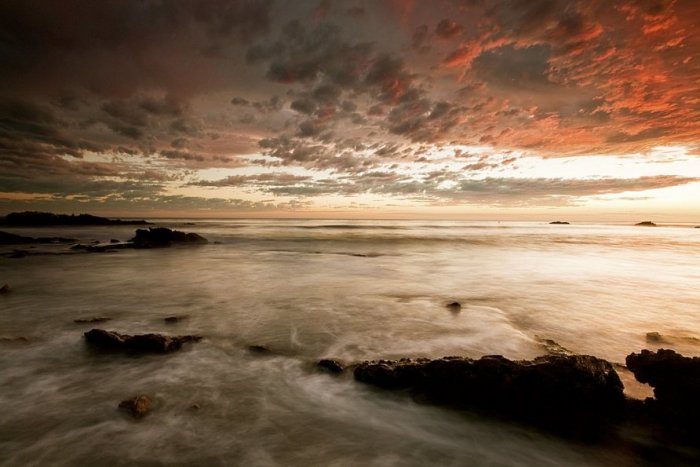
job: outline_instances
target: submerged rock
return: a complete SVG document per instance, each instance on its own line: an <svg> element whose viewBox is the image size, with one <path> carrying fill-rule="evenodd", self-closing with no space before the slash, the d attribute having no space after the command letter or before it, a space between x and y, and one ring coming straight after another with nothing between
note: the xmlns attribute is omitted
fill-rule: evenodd
<svg viewBox="0 0 700 467"><path fill-rule="evenodd" d="M0 337L0 343L13 345L14 344L29 344L29 339L23 336L18 336L20 337Z"/></svg>
<svg viewBox="0 0 700 467"><path fill-rule="evenodd" d="M99 329L92 329L84 334L87 343L92 346L101 350L114 351L123 351L135 353L167 353L177 351L181 349L184 343L201 341L202 337L193 335L177 336L168 336L157 334L130 335Z"/></svg>
<svg viewBox="0 0 700 467"><path fill-rule="evenodd" d="M552 225L569 225L570 223L566 221L553 221L548 224Z"/></svg>
<svg viewBox="0 0 700 467"><path fill-rule="evenodd" d="M672 344L676 343L691 344L700 344L700 340L696 337L688 336L679 336L663 335L658 332L648 332L646 335L646 341L651 344Z"/></svg>
<svg viewBox="0 0 700 467"><path fill-rule="evenodd" d="M617 418L623 411L625 402L622 383L610 362L590 356L572 356L554 355L539 357L531 361L512 361L500 356L485 356L478 360L459 357L446 357L434 360L427 359L365 362L358 365L353 372L356 380L382 388L408 391L414 396L428 402L488 412L565 432L594 434L601 425Z"/></svg>
<svg viewBox="0 0 700 467"><path fill-rule="evenodd" d="M166 247L175 244L203 244L208 243L207 239L195 233L187 233L162 227L157 228L141 229L136 229L135 237L130 240L134 247L139 248L149 248Z"/></svg>
<svg viewBox="0 0 700 467"><path fill-rule="evenodd" d="M564 356L569 355L573 355L573 353L561 345L557 342L551 339L545 339L535 335L536 340L540 343L546 352L550 355L562 355Z"/></svg>
<svg viewBox="0 0 700 467"><path fill-rule="evenodd" d="M10 287L8 284L4 284L1 288L0 286L0 295L9 294L11 291Z"/></svg>
<svg viewBox="0 0 700 467"><path fill-rule="evenodd" d="M76 319L75 318L74 323L79 324L91 324L104 322L109 321L112 319L108 317L93 317L91 318L86 318Z"/></svg>
<svg viewBox="0 0 700 467"><path fill-rule="evenodd" d="M644 221L642 222L636 223L635 226L656 226L656 224L654 222L650 221Z"/></svg>
<svg viewBox="0 0 700 467"><path fill-rule="evenodd" d="M317 363L317 367L321 369L330 373L337 374L342 373L345 369L344 364L337 360L333 359L322 359Z"/></svg>
<svg viewBox="0 0 700 467"><path fill-rule="evenodd" d="M456 313L460 312L462 308L462 305L458 302L455 301L447 304L446 307L450 312Z"/></svg>
<svg viewBox="0 0 700 467"><path fill-rule="evenodd" d="M272 352L268 347L261 345L252 345L248 346L248 351L255 354L265 355L269 355L273 353Z"/></svg>
<svg viewBox="0 0 700 467"><path fill-rule="evenodd" d="M185 315L181 315L179 316L171 316L164 318L164 322L167 324L174 324L188 318L190 316Z"/></svg>
<svg viewBox="0 0 700 467"><path fill-rule="evenodd" d="M152 410L153 403L152 399L148 396L144 395L138 395L131 398L123 401L119 403L118 408L129 411L133 417L137 418L141 418L145 415Z"/></svg>

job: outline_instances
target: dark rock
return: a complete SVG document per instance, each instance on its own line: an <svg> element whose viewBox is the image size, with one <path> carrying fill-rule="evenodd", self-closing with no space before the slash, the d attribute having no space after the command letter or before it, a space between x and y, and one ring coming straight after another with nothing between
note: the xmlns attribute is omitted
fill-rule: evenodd
<svg viewBox="0 0 700 467"><path fill-rule="evenodd" d="M29 253L29 252L25 250L15 249L10 253L6 255L9 258L13 258L15 259L22 258L26 257Z"/></svg>
<svg viewBox="0 0 700 467"><path fill-rule="evenodd" d="M9 294L11 291L10 287L8 284L4 284L1 288L0 286L0 295Z"/></svg>
<svg viewBox="0 0 700 467"><path fill-rule="evenodd" d="M554 221L549 223L551 225L569 225L570 223L566 221Z"/></svg>
<svg viewBox="0 0 700 467"><path fill-rule="evenodd" d="M653 222L649 221L642 221L644 222L640 222L636 224L634 225L636 226L655 226L657 225Z"/></svg>
<svg viewBox="0 0 700 467"><path fill-rule="evenodd" d="M643 350L639 353L632 353L626 357L626 365L634 374L636 379L640 382L649 384L654 390L654 399L645 402L653 418L663 425L665 429L681 436L688 437L700 441L700 432L697 428L697 422L700 417L700 357L685 357L672 350L660 349L655 352Z"/></svg>
<svg viewBox="0 0 700 467"><path fill-rule="evenodd" d="M316 364L319 368L330 373L337 374L341 373L345 370L345 366L340 361L333 359L322 359Z"/></svg>
<svg viewBox="0 0 700 467"><path fill-rule="evenodd" d="M77 241L74 239L63 237L38 237L38 238L22 236L2 231L0 231L0 245L23 244L46 243L73 243Z"/></svg>
<svg viewBox="0 0 700 467"><path fill-rule="evenodd" d="M668 341L658 332L648 332L646 335L646 341L650 343L668 343Z"/></svg>
<svg viewBox="0 0 700 467"><path fill-rule="evenodd" d="M500 356L485 356L478 360L459 357L446 357L435 360L428 359L366 362L359 364L354 371L355 379L381 388L406 390L419 400L461 408L478 410L556 430L567 434L596 435L600 427L618 418L624 409L623 386L611 363L591 356L557 356L539 357L531 361L512 361Z"/></svg>
<svg viewBox="0 0 700 467"><path fill-rule="evenodd" d="M117 239L113 239L115 238L111 239L110 238L110 243L114 244L115 243L121 243L121 241Z"/></svg>
<svg viewBox="0 0 700 467"><path fill-rule="evenodd" d="M456 313L460 312L462 308L461 304L458 302L451 302L446 305L446 308L451 311L451 312Z"/></svg>
<svg viewBox="0 0 700 467"><path fill-rule="evenodd" d="M192 410L199 410L201 408L200 404L195 403L191 405L190 405L189 409Z"/></svg>
<svg viewBox="0 0 700 467"><path fill-rule="evenodd" d="M164 318L164 322L168 324L174 324L188 318L188 316L186 315L182 315L180 316L171 316Z"/></svg>
<svg viewBox="0 0 700 467"><path fill-rule="evenodd" d="M68 225L75 226L98 225L145 225L150 224L144 220L115 220L87 214L71 215L56 214L44 212L14 212L0 219L0 225L15 226L47 226Z"/></svg>
<svg viewBox="0 0 700 467"><path fill-rule="evenodd" d="M74 323L79 324L91 324L105 322L112 320L108 317L94 317L92 318L88 318L76 319L75 318Z"/></svg>
<svg viewBox="0 0 700 467"><path fill-rule="evenodd" d="M261 345L252 345L248 346L248 351L252 353L263 355L268 355L272 354L272 352L268 347Z"/></svg>
<svg viewBox="0 0 700 467"><path fill-rule="evenodd" d="M153 403L152 399L148 396L144 395L137 395L132 398L125 400L120 403L118 407L125 410L129 411L133 417L137 418L141 418L145 415L152 410Z"/></svg>
<svg viewBox="0 0 700 467"><path fill-rule="evenodd" d="M130 240L136 248L149 248L166 247L175 244L204 244L209 242L205 238L195 233L188 233L161 227L159 228L137 229L135 237Z"/></svg>
<svg viewBox="0 0 700 467"><path fill-rule="evenodd" d="M536 338L543 347L546 352L550 355L562 355L564 356L569 355L573 355L573 353L555 341L551 339L544 339L536 336Z"/></svg>
<svg viewBox="0 0 700 467"><path fill-rule="evenodd" d="M98 329L92 329L84 334L87 343L97 349L111 351L123 351L133 353L164 353L173 352L181 349L184 343L201 341L202 337L193 335L179 336L166 336L159 334L130 335Z"/></svg>
<svg viewBox="0 0 700 467"><path fill-rule="evenodd" d="M29 340L25 337L21 336L17 337L0 337L0 343L7 344L29 344Z"/></svg>

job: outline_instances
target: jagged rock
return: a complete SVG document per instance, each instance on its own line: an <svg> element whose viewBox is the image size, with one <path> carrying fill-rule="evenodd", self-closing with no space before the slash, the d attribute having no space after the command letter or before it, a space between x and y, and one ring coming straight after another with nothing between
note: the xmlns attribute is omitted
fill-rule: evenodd
<svg viewBox="0 0 700 467"><path fill-rule="evenodd" d="M566 221L553 221L548 224L552 225L569 225L570 223Z"/></svg>
<svg viewBox="0 0 700 467"><path fill-rule="evenodd" d="M15 226L45 226L68 225L74 226L97 225L145 225L150 224L144 220L115 220L87 214L73 215L56 214L45 212L36 212L27 211L23 212L14 212L0 219L0 225Z"/></svg>
<svg viewBox="0 0 700 467"><path fill-rule="evenodd" d="M93 329L83 334L88 344L100 350L123 351L134 353L164 353L173 352L181 349L184 343L201 341L202 337L193 335L179 336L167 336L159 334L128 335L115 332L98 329Z"/></svg>
<svg viewBox="0 0 700 467"><path fill-rule="evenodd" d="M76 319L75 318L74 323L79 324L91 324L104 322L109 321L112 319L108 317L94 317L92 318L88 318Z"/></svg>
<svg viewBox="0 0 700 467"><path fill-rule="evenodd" d="M646 399L645 406L648 412L647 416L662 426L664 432L672 434L682 438L690 439L696 442L700 442L700 432L697 428L697 421L700 417L700 357L685 357L672 350L660 349L655 352L643 350L639 353L632 353L626 357L626 365L634 374L638 381L649 384L654 389L654 399Z"/></svg>
<svg viewBox="0 0 700 467"><path fill-rule="evenodd" d="M557 342L551 339L546 339L536 336L537 341L541 344L546 352L550 355L573 355L573 353L561 345Z"/></svg>
<svg viewBox="0 0 700 467"><path fill-rule="evenodd" d="M434 360L427 359L365 362L355 367L354 376L356 380L386 389L406 390L420 400L446 405L483 411L566 432L592 434L597 433L597 428L618 417L624 409L623 385L610 362L590 356L556 356L539 357L531 361L512 361L500 356L485 356L478 360L459 357L446 357Z"/></svg>
<svg viewBox="0 0 700 467"><path fill-rule="evenodd" d="M345 370L345 366L340 361L333 359L322 359L316 364L319 368L330 373L337 374L341 373Z"/></svg>
<svg viewBox="0 0 700 467"><path fill-rule="evenodd" d="M0 286L0 295L9 294L11 291L10 287L8 284L4 284L1 288Z"/></svg>
<svg viewBox="0 0 700 467"><path fill-rule="evenodd" d="M651 221L644 221L642 222L636 223L635 226L648 226L650 227L655 226L657 225L653 222Z"/></svg>
<svg viewBox="0 0 700 467"><path fill-rule="evenodd" d="M149 248L166 247L175 244L203 244L208 243L207 239L195 233L187 233L162 227L159 228L137 229L135 237L130 240L136 248Z"/></svg>
<svg viewBox="0 0 700 467"><path fill-rule="evenodd" d="M455 301L455 302L448 303L446 306L447 309L454 313L457 313L461 311L462 307L460 303Z"/></svg>
<svg viewBox="0 0 700 467"><path fill-rule="evenodd" d="M120 402L118 407L125 410L129 411L133 417L137 418L141 418L145 415L152 410L153 403L152 399L148 396L144 395L138 395L131 398Z"/></svg>

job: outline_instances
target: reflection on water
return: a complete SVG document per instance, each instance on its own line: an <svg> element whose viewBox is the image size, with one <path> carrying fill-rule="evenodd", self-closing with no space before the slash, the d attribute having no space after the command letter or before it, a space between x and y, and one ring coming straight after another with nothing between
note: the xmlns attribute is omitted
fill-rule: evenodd
<svg viewBox="0 0 700 467"><path fill-rule="evenodd" d="M16 259L0 258L0 283L10 283L14 292L0 298L0 337L26 337L29 342L0 342L0 408L0 459L7 465L195 464L200 465L635 465L641 456L628 448L582 446L518 427L426 406L356 384L350 378L334 378L315 373L312 362L326 356L350 360L423 356L503 354L511 358L531 358L544 352L542 339L552 339L569 350L621 362L628 353L644 348L672 347L687 355L700 355L700 288L700 231L692 229L597 226L553 226L531 223L476 223L407 221L245 221L167 221L164 225L199 233L218 243L199 247L62 256L40 255ZM87 353L81 335L92 326L74 324L75 318L112 317L97 326L129 333L156 332L205 335L206 340L173 355L140 358ZM50 233L87 240L127 239L134 231L131 227L52 228ZM154 395L157 410L137 423L115 409L119 401L138 392ZM275 355L261 358L245 351L249 344L266 345ZM668 337L663 344L646 339L650 331ZM444 305L457 300L463 306L459 313L451 313ZM164 324L163 317L189 315L177 324ZM37 230L11 229L28 236Z"/></svg>

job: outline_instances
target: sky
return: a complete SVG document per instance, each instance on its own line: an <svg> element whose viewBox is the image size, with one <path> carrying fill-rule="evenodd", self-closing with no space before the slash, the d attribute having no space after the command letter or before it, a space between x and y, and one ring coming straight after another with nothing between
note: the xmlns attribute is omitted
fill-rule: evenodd
<svg viewBox="0 0 700 467"><path fill-rule="evenodd" d="M640 220L699 222L700 214L700 1L692 0L297 0L155 1L103 0L21 1L0 1L0 212L27 210L153 217L278 217Z"/></svg>

